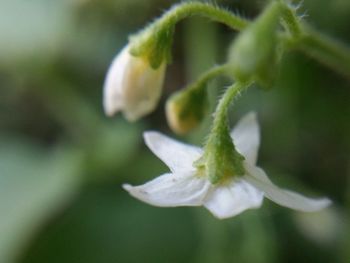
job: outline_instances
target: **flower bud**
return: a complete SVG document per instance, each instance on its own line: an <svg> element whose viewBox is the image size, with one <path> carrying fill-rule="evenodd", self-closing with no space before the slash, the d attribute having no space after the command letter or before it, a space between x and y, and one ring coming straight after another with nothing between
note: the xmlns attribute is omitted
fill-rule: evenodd
<svg viewBox="0 0 350 263"><path fill-rule="evenodd" d="M247 81L254 77L265 80L266 69L274 65L276 60L277 30L280 8L280 4L274 1L259 18L237 37L230 50L229 59L232 66L231 69L236 78L242 81Z"/></svg>
<svg viewBox="0 0 350 263"><path fill-rule="evenodd" d="M204 117L207 109L207 98L205 89L199 89L189 88L184 90L183 90L176 93L169 98L166 104L166 113L167 121L170 127L175 133L180 134L185 134L197 127Z"/></svg>
<svg viewBox="0 0 350 263"><path fill-rule="evenodd" d="M125 117L130 121L134 121L154 110L159 100L164 80L165 72L165 63L162 63L159 67L155 69L151 67L148 60L143 57L137 57L130 54L130 48L128 44L114 59L109 69L106 77L104 86L103 103L105 113L109 116L114 115L117 111L122 111Z"/></svg>

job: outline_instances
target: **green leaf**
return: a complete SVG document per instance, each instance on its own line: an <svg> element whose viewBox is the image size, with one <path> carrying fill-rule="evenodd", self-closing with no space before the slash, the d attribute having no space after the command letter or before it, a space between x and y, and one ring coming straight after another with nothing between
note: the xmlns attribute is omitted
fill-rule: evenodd
<svg viewBox="0 0 350 263"><path fill-rule="evenodd" d="M43 222L71 199L76 191L80 181L79 171L80 157L72 152L63 150L51 152L22 140L16 138L6 139L0 136L0 209L1 213L0 222L0 262L14 262L33 235L38 231Z"/></svg>

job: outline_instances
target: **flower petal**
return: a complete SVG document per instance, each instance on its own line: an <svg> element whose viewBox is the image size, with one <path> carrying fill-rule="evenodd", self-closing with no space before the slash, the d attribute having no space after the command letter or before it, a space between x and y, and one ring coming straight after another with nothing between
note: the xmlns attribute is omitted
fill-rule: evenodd
<svg viewBox="0 0 350 263"><path fill-rule="evenodd" d="M162 134L157 132L150 131L144 133L144 137L146 144L156 156L162 160L170 169L173 172L183 172L194 171L193 162L200 158L202 152L201 148L179 142L166 136Z"/></svg>
<svg viewBox="0 0 350 263"><path fill-rule="evenodd" d="M280 205L293 209L298 210L305 212L312 212L320 210L330 205L331 201L327 198L321 198L317 199L309 198L289 190L285 190L278 187L271 182L264 171L257 167L252 167L247 164L246 168L250 176L247 176L247 180L253 185L264 192L265 196L269 199Z"/></svg>
<svg viewBox="0 0 350 263"><path fill-rule="evenodd" d="M231 136L233 139L234 143L237 148L237 151L243 155L249 163L253 165L256 164L259 145L260 143L260 131L255 112L251 112L246 115L242 118L231 132Z"/></svg>
<svg viewBox="0 0 350 263"><path fill-rule="evenodd" d="M263 199L263 192L262 192L244 180L240 179L238 180L233 180L227 185L222 186L218 186L215 190L208 195L204 203L204 205L212 214L218 218L222 219L232 217L239 214L248 209L258 208L261 206Z"/></svg>
<svg viewBox="0 0 350 263"><path fill-rule="evenodd" d="M105 113L110 116L121 110L122 110L125 117L130 121L134 121L151 112L157 105L160 98L165 75L166 64L164 63L160 65L157 69L153 69L149 64L148 60L141 57L137 57L130 54L130 46L126 45L114 59L111 64L108 70L104 86L103 104Z"/></svg>
<svg viewBox="0 0 350 263"><path fill-rule="evenodd" d="M116 56L113 60L108 70L105 81L103 91L103 105L106 115L111 116L120 110L124 107L123 96L123 80L125 69L128 63L129 57L130 55L128 54L129 50L128 46L126 46Z"/></svg>
<svg viewBox="0 0 350 263"><path fill-rule="evenodd" d="M195 176L192 172L185 174L164 174L145 184L140 186L132 186L127 184L123 184L123 188L136 198L142 201L155 206L165 207L186 206L197 206L202 205L204 199L211 185L209 181L204 178Z"/></svg>
<svg viewBox="0 0 350 263"><path fill-rule="evenodd" d="M148 114L153 111L156 107L160 98L162 90L165 75L166 63L161 64L157 69L151 68L148 61L142 58L129 55L129 61L126 66L123 81L123 93L125 106L123 110L124 116L130 121L135 121Z"/></svg>

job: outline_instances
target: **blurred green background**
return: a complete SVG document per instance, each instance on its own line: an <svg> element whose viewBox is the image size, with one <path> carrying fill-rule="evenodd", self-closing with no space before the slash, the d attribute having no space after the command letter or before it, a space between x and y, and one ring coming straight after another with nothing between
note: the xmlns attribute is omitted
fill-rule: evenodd
<svg viewBox="0 0 350 263"><path fill-rule="evenodd" d="M43 263L70 262L74 263L121 262L199 262L203 263L226 262L350 262L350 80L342 77L302 54L295 52L285 55L275 88L267 92L253 88L238 100L232 110L232 125L245 113L251 110L257 111L262 128L262 140L259 163L276 183L312 196L328 195L335 203L331 208L315 214L298 213L278 206L266 200L261 209L248 211L236 217L221 221L216 219L203 208L155 208L133 199L121 187L122 183L140 184L166 171L166 167L146 148L142 140L142 131L149 129L159 130L173 136L165 122L164 103L167 96L197 77L200 73L215 64L224 62L228 46L235 34L224 26L199 18L189 18L177 26L173 51L174 61L168 69L162 102L155 113L135 123L128 123L119 115L111 119L105 117L102 110L102 89L105 73L113 57L127 42L127 36L143 27L175 2L171 0L71 0L52 1L46 0L0 0L0 263ZM350 44L350 0L305 0L301 12L308 15L306 19L317 28ZM216 2L249 18L254 18L265 3L261 0L228 0ZM209 119L200 128L182 140L201 145L208 131ZM209 88L213 104L227 80L212 81Z"/></svg>

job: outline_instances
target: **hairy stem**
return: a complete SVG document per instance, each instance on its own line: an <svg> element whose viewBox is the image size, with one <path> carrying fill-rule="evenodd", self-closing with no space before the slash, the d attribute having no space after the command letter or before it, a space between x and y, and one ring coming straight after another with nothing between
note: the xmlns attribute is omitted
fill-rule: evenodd
<svg viewBox="0 0 350 263"><path fill-rule="evenodd" d="M329 67L335 70L349 79L350 79L350 48L342 43L325 35L320 33L308 26L303 26L304 36L298 41L297 48L303 52Z"/></svg>
<svg viewBox="0 0 350 263"><path fill-rule="evenodd" d="M211 80L219 76L223 75L230 76L229 71L230 67L229 63L224 64L215 66L202 74L199 77L195 82L190 84L188 87L190 89L195 89L198 91L205 88L207 83Z"/></svg>
<svg viewBox="0 0 350 263"><path fill-rule="evenodd" d="M294 10L284 4L282 10L282 20L286 28L289 32L291 36L285 39L290 48L295 48L310 56L341 74L350 79L350 48L338 41L317 31L305 23L300 22Z"/></svg>
<svg viewBox="0 0 350 263"><path fill-rule="evenodd" d="M189 16L197 15L205 17L224 24L235 30L241 30L245 28L249 23L248 21L233 13L220 7L205 3L195 2L190 2L186 3L182 3L174 6L168 11L160 18L159 23L162 24L174 25L181 20Z"/></svg>
<svg viewBox="0 0 350 263"><path fill-rule="evenodd" d="M285 4L282 4L280 5L281 9L281 17L284 25L287 30L294 38L296 38L300 36L302 32L301 26L298 18L296 14L295 15L295 10L290 8L289 6Z"/></svg>
<svg viewBox="0 0 350 263"><path fill-rule="evenodd" d="M228 125L227 120L227 115L229 107L234 98L238 95L245 89L249 87L249 84L238 82L236 82L231 86L227 89L225 93L219 102L216 109L215 114L213 126L213 132L221 132L222 127Z"/></svg>

